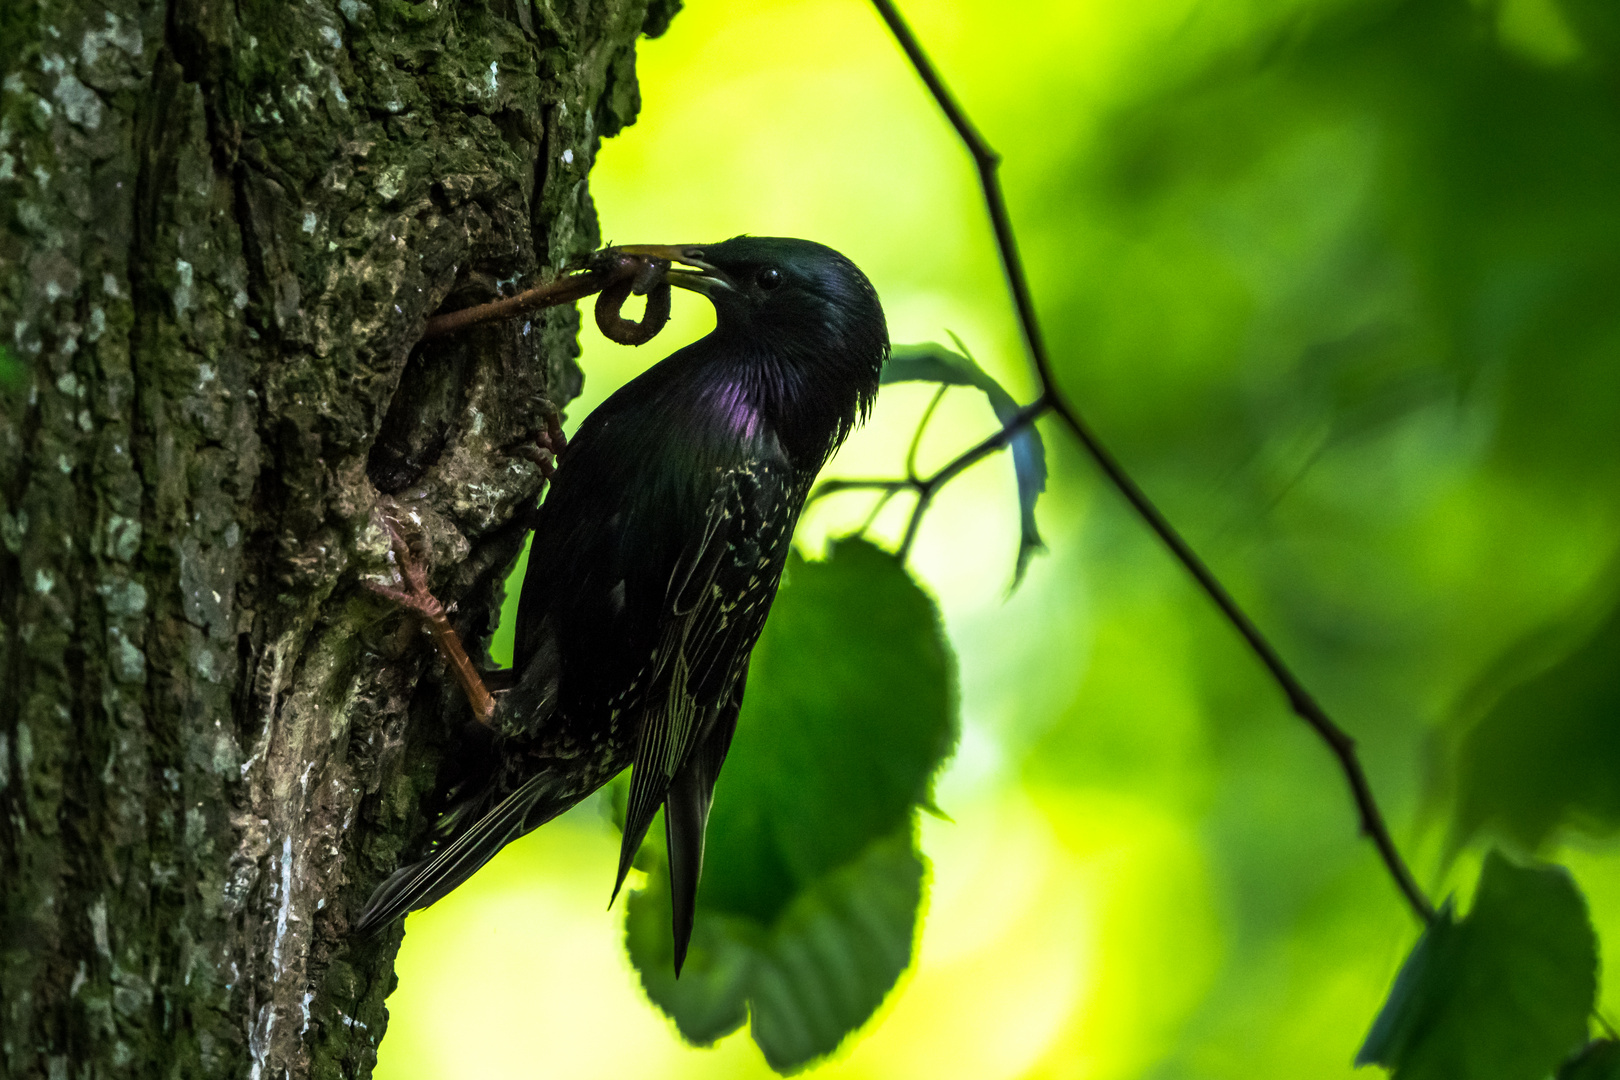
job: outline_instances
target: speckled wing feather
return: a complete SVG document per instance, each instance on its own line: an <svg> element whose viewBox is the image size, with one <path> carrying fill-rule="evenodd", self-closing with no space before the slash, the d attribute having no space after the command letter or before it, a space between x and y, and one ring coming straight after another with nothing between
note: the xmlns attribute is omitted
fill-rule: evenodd
<svg viewBox="0 0 1620 1080"><path fill-rule="evenodd" d="M427 907L458 887L510 842L545 823L573 803L571 799L557 797L569 792L565 777L547 769L531 777L465 830L437 845L429 857L397 870L375 891L355 925L354 932L364 935L411 911Z"/></svg>
<svg viewBox="0 0 1620 1080"><path fill-rule="evenodd" d="M778 583L800 501L792 497L793 475L786 463L759 459L725 470L712 498L702 532L677 562L666 592L666 621L650 670L649 688L634 765L615 894L621 885L657 809L700 746L711 748L704 758L713 764L692 773L703 785L701 818L706 821L708 798L735 724L739 684Z"/></svg>

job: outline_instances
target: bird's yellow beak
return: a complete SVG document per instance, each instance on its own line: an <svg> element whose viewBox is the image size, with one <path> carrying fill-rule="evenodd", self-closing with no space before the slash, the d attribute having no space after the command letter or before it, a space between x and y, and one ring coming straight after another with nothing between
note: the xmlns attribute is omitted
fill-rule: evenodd
<svg viewBox="0 0 1620 1080"><path fill-rule="evenodd" d="M672 264L679 263L697 268L696 271L672 269L663 276L670 284L710 296L717 290L734 291L735 287L729 278L716 267L704 260L704 247L697 245L631 245L617 247L610 250L640 258L662 260Z"/></svg>

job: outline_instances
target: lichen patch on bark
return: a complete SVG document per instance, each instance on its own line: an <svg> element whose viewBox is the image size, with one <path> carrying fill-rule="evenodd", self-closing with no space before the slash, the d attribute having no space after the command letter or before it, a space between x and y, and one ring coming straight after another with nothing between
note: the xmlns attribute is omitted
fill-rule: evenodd
<svg viewBox="0 0 1620 1080"><path fill-rule="evenodd" d="M11 0L0 9L0 335L24 377L0 384L0 962L0 1073L13 1077L367 1076L376 1057L399 932L365 943L347 937L349 919L422 830L438 766L466 710L437 676L423 635L360 584L387 567L387 541L377 524L379 490L416 512L433 551L434 583L472 643L484 642L541 476L520 447L579 386L574 312L555 311L417 348L421 326L438 308L482 300L598 244L586 179L600 141L635 116L634 39L667 24L672 5L620 0L591 5L521 0L236 0Z"/></svg>

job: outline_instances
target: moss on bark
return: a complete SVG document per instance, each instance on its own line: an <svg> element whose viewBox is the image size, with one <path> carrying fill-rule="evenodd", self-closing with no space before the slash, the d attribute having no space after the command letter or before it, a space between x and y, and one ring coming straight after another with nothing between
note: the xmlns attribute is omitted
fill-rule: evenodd
<svg viewBox="0 0 1620 1080"><path fill-rule="evenodd" d="M345 931L369 892L423 828L423 801L465 708L438 678L426 640L360 585L386 566L378 490L408 503L433 543L434 583L473 643L486 639L540 474L518 450L578 387L575 313L565 310L415 348L424 319L590 250L599 240L585 179L600 142L635 116L634 40L669 23L668 0L549 3L544 0L170 0L8 0L0 9L0 337L23 371L0 389L0 1075L22 1078L367 1076L374 1062L399 934L358 944Z"/></svg>

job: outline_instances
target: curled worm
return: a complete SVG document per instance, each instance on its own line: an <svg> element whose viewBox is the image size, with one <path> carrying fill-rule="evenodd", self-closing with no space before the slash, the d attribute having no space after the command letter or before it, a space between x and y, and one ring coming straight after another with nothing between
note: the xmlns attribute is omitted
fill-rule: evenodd
<svg viewBox="0 0 1620 1080"><path fill-rule="evenodd" d="M602 290L595 305L595 316L599 329L609 339L624 345L639 345L651 340L668 321L671 305L671 288L667 281L661 280L661 268L649 266L646 270L611 284ZM646 292L647 299L645 312L639 322L623 318L620 310L633 292Z"/></svg>

